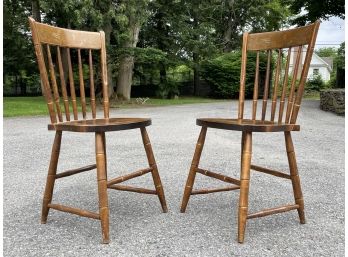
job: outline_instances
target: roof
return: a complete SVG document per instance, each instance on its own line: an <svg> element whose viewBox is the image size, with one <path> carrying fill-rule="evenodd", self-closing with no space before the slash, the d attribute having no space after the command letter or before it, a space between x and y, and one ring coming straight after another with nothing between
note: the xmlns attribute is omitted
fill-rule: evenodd
<svg viewBox="0 0 348 257"><path fill-rule="evenodd" d="M310 67L325 67L330 71L328 72L332 72L333 68L333 58L331 57L322 57L318 56L315 52L313 52L312 59L310 65ZM305 45L302 50L304 54L301 56L305 56L307 51L307 47ZM294 58L290 58L290 67L293 67L294 65ZM295 47L291 54L294 55ZM304 62L304 58L302 58L302 63Z"/></svg>
<svg viewBox="0 0 348 257"><path fill-rule="evenodd" d="M333 57L319 57L326 62L330 67L332 70L333 68Z"/></svg>

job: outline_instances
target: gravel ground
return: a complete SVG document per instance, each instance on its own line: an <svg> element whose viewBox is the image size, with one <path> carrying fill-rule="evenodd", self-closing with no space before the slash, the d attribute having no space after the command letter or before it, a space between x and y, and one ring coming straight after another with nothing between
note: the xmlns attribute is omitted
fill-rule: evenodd
<svg viewBox="0 0 348 257"><path fill-rule="evenodd" d="M41 202L54 134L46 129L48 117L4 118L4 211L3 224L4 256L91 256L260 256L344 256L344 117L319 110L319 101L305 100L299 118L302 132L294 132L293 136L304 196L307 225L300 225L296 211L249 220L244 245L236 242L237 228L238 191L192 196L185 214L180 214L179 209L182 195L199 130L195 123L196 117L236 117L236 102L227 102L137 109L111 110L111 117L152 117L153 124L148 129L165 191L169 212L163 215L157 196L109 190L110 222L110 245L101 245L101 231L99 221L51 210L46 225L40 225ZM146 157L138 130L107 133L108 173L109 179L147 166ZM240 161L240 132L209 129L200 167L238 177ZM56 184L53 202L98 211L95 171L89 171L78 175L59 180ZM251 212L293 202L291 182L254 171L251 177L249 208ZM74 168L94 163L94 134L64 133L58 171ZM287 171L287 163L283 133L258 134L253 135L253 164ZM196 187L223 185L223 183L197 174ZM129 182L152 189L152 180L149 174Z"/></svg>

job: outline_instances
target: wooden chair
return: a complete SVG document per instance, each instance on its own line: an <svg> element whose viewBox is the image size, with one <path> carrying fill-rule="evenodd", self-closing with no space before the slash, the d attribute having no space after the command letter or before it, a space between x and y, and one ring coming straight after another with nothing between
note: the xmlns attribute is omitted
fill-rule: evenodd
<svg viewBox="0 0 348 257"><path fill-rule="evenodd" d="M101 221L103 243L109 243L109 213L107 188L155 195L159 197L163 212L167 212L167 208L163 189L150 142L146 129L151 123L151 119L143 118L109 118L109 108L106 51L104 32L93 32L77 31L59 28L39 23L29 17L30 25L42 82L51 122L48 126L49 130L55 131L55 135L43 201L41 222L46 224L49 209L53 209L99 220ZM105 132L123 130L140 129L148 161L149 167L115 179L107 180L107 171L105 139ZM98 193L99 197L99 213L92 212L58 204L52 202L54 183L58 179L97 168ZM95 142L96 164L86 166L57 174L57 166L60 150L63 131L80 132L95 132ZM103 100L103 118L96 119L97 114L95 90L95 79L94 60L94 53L100 60L99 69ZM122 185L120 183L139 176L145 175L151 171L156 190L146 189ZM91 116L87 117L87 105L85 87L85 79L83 65L83 57L88 60L85 65L88 69L89 76ZM72 57L76 57L78 71L79 88L82 118L78 111L78 104L76 96ZM67 89L64 67L64 59L67 63L69 86ZM60 100L60 93L62 94L63 105ZM59 76L55 75L58 69ZM54 65L53 59L57 60ZM71 106L73 115L71 116Z"/></svg>
<svg viewBox="0 0 348 257"><path fill-rule="evenodd" d="M185 212L190 195L202 194L240 189L238 220L238 242L243 244L246 224L246 220L258 217L294 210L298 211L300 223L305 224L304 204L293 144L290 131L299 131L300 127L296 122L298 115L314 47L319 26L318 21L310 25L285 31L249 34L244 32L243 39L241 73L238 112L238 119L206 118L197 119L196 124L202 127L198 140L185 188L181 206L181 212ZM199 163L208 127L219 129L242 131L241 150L241 167L240 180L199 168ZM248 214L248 200L250 173L250 169L271 175L291 180L296 204L292 204L265 210L252 214ZM253 132L284 132L290 175L281 172L251 164L252 150L252 136ZM251 51L256 51L256 66L252 105L251 119L246 119L244 113L247 53ZM196 172L231 184L232 186L222 188L193 190ZM267 51L267 65L260 119L256 119L258 99L260 55L263 51ZM293 70L290 90L288 86L291 51L297 49L296 61ZM274 82L270 89L271 66L273 50L275 50L277 57ZM270 90L272 90L270 117L266 118L267 105ZM303 63L301 55L306 44L307 51ZM278 103L278 96L280 96L278 116L275 116ZM286 59L285 68L283 62L283 55L287 55ZM279 80L283 75L282 86ZM284 48L288 49L283 53Z"/></svg>

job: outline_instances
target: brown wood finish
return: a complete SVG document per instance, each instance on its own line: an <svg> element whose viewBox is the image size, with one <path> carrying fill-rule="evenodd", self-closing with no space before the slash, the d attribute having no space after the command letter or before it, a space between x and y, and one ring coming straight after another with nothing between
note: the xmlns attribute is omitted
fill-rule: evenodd
<svg viewBox="0 0 348 257"><path fill-rule="evenodd" d="M278 122L281 123L282 121L283 114L284 110L285 101L286 91L287 93L288 82L289 68L290 64L291 52L292 48L290 47L288 50L288 54L286 63L285 72L282 88L282 92L280 102L279 111Z"/></svg>
<svg viewBox="0 0 348 257"><path fill-rule="evenodd" d="M289 132L284 132L285 136L285 141L287 153L288 161L290 169L290 172L293 190L295 201L295 203L299 205L298 212L301 224L305 224L304 203L302 192L301 188L300 179L298 172L296 159L295 152L292 140L291 133Z"/></svg>
<svg viewBox="0 0 348 257"><path fill-rule="evenodd" d="M39 23L29 17L34 45L44 90L43 94L47 103L51 122L48 126L48 130L54 130L56 134L53 145L43 200L41 222L46 224L49 208L81 216L101 220L102 243L109 243L110 239L109 232L109 212L107 188L149 194L156 194L159 198L164 213L167 209L163 188L147 132L145 127L151 125L151 119L145 118L109 118L109 105L105 40L104 32L91 32L77 31L59 28ZM140 129L148 161L150 167L108 181L107 174L106 139L105 132L123 130ZM99 213L94 213L89 211L63 205L52 203L53 192L55 180L97 168L97 178L99 209ZM95 148L96 164L66 171L57 174L57 167L63 131L67 131L84 133L89 132L95 133ZM155 190L133 187L116 184L142 175L151 172L155 186ZM83 67L84 59L88 57L92 119L87 119L87 108ZM97 119L97 112L94 77L101 77L103 103L103 117ZM67 88L63 65L62 56L63 50L67 57L69 86L69 91ZM93 53L100 57L100 68L95 69L93 65ZM75 89L75 84L79 86L80 98L79 102ZM59 91L63 99L64 115L61 108ZM79 119L78 107L81 107L82 119ZM42 57L44 48L47 53L47 58ZM96 69L101 71L100 76L94 74ZM57 56L56 66L53 61L52 56ZM57 67L59 75L56 79L56 72L54 67ZM70 117L71 106L73 118ZM75 82L77 76L79 81ZM57 88L60 83L60 90ZM53 55L53 50L57 51ZM71 59L76 56L76 60ZM81 106L77 105L80 101Z"/></svg>
<svg viewBox="0 0 348 257"><path fill-rule="evenodd" d="M266 132L289 131L300 131L300 126L296 124L288 124L275 122L271 121L256 120L242 119L244 120L236 119L214 118L200 118L196 120L196 124L200 126L220 129L231 130L241 131L262 132Z"/></svg>
<svg viewBox="0 0 348 257"><path fill-rule="evenodd" d="M202 126L201 130L196 146L195 151L191 165L185 188L180 211L183 213L186 211L186 208L191 194L193 189L193 186L197 170L201 156L201 154L203 149L207 131L206 127Z"/></svg>
<svg viewBox="0 0 348 257"><path fill-rule="evenodd" d="M53 88L53 92L55 105L56 111L58 115L59 122L62 122L63 120L61 111L60 106L60 102L58 89L56 79L54 68L51 55L50 48L48 44L47 47L47 57L49 65L49 71Z"/></svg>
<svg viewBox="0 0 348 257"><path fill-rule="evenodd" d="M60 174L56 174L55 178L58 179L58 178L62 178L68 176L69 176L80 173L86 171L92 170L97 168L95 163L91 165L85 166L80 168L74 169L59 173Z"/></svg>
<svg viewBox="0 0 348 257"><path fill-rule="evenodd" d="M273 51L269 50L267 52L267 65L265 82L264 89L262 104L262 116L261 120L265 120L267 105L268 96L269 88L270 77L271 67L270 69L271 61L272 52Z"/></svg>
<svg viewBox="0 0 348 257"><path fill-rule="evenodd" d="M290 205L287 205L279 207L268 209L255 213L247 215L247 219L258 218L258 217L262 217L274 214L285 212L297 209L299 208L299 205L298 204L294 204Z"/></svg>
<svg viewBox="0 0 348 257"><path fill-rule="evenodd" d="M236 179L220 174L216 173L203 169L197 168L196 171L197 172L203 175L205 175L222 181L225 182L237 185L240 185L240 181Z"/></svg>
<svg viewBox="0 0 348 257"><path fill-rule="evenodd" d="M109 186L111 185L120 183L131 179L137 177L141 176L152 171L153 169L151 166L150 168L142 169L126 175L118 177L108 181L107 185Z"/></svg>
<svg viewBox="0 0 348 257"><path fill-rule="evenodd" d="M90 98L91 104L92 118L95 119L96 117L96 101L95 96L94 79L93 61L92 56L92 51L93 50L89 49L89 67L90 85Z"/></svg>
<svg viewBox="0 0 348 257"><path fill-rule="evenodd" d="M288 102L286 114L285 123L289 123L291 115L292 109L293 111L294 97L296 84L297 80L297 76L299 68L302 52L302 46L299 46L296 55L296 59L292 79L290 91L288 98Z"/></svg>
<svg viewBox="0 0 348 257"><path fill-rule="evenodd" d="M96 219L100 220L100 215L97 213L92 212L85 210L80 209L71 207L58 204L49 204L48 207L54 209L64 212L66 212L74 214L85 217Z"/></svg>
<svg viewBox="0 0 348 257"><path fill-rule="evenodd" d="M59 70L59 74L60 78L62 95L63 95L64 108L66 116L66 120L69 121L70 121L70 117L69 102L67 93L66 84L63 68L61 53L60 49L61 49L58 45L57 48L58 64Z"/></svg>
<svg viewBox="0 0 348 257"><path fill-rule="evenodd" d="M253 97L252 114L252 120L254 120L256 119L257 107L258 96L259 78L259 56L260 54L258 50L257 53L256 61L255 74L254 86Z"/></svg>
<svg viewBox="0 0 348 257"><path fill-rule="evenodd" d="M282 172L277 171L263 167L262 167L255 165L251 165L251 168L252 170L261 172L275 176L288 179L291 179L290 175L286 174Z"/></svg>
<svg viewBox="0 0 348 257"><path fill-rule="evenodd" d="M240 187L238 186L230 186L228 187L217 188L213 188L205 189L206 188L196 190L192 190L191 195L204 194L206 194L218 192L230 191L240 189Z"/></svg>
<svg viewBox="0 0 348 257"><path fill-rule="evenodd" d="M82 109L83 119L86 119L86 104L85 91L84 80L82 66L81 54L81 50L79 48L78 51L78 67L79 73L80 89L81 101Z"/></svg>
<svg viewBox="0 0 348 257"><path fill-rule="evenodd" d="M275 117L276 108L277 104L277 98L278 90L279 78L281 70L282 56L282 52L280 48L278 51L278 57L275 76L275 81L273 89L273 93L271 111L271 121L274 121Z"/></svg>
<svg viewBox="0 0 348 257"><path fill-rule="evenodd" d="M313 32L317 29L315 28L319 25L318 21L310 25L292 29L282 31L270 32L257 33L249 34L249 37L247 46L247 50L260 50L277 49L309 44L313 36Z"/></svg>
<svg viewBox="0 0 348 257"><path fill-rule="evenodd" d="M250 177L250 171L252 151L252 132L243 132L242 141L241 171L240 180L241 181L240 188L239 206L238 221L238 242L243 244L244 238L248 209L248 204Z"/></svg>
<svg viewBox="0 0 348 257"><path fill-rule="evenodd" d="M107 119L101 119L85 120L81 120L51 124L47 125L49 130L63 131L80 132L100 132L115 131L132 129L145 127L151 125L151 119L143 118L111 118Z"/></svg>
<svg viewBox="0 0 348 257"><path fill-rule="evenodd" d="M243 119L244 109L244 103L245 89L246 71L246 67L247 59L246 55L243 55L242 58L240 81L239 99L238 118L239 119ZM244 33L243 36L243 40L242 51L246 51L247 45L248 33Z"/></svg>
<svg viewBox="0 0 348 257"><path fill-rule="evenodd" d="M71 98L73 111L74 120L78 120L78 114L77 105L76 94L75 89L73 72L72 67L70 52L70 48L67 49L68 67L69 81Z"/></svg>
<svg viewBox="0 0 348 257"><path fill-rule="evenodd" d="M108 205L107 184L107 177L106 158L105 147L104 136L105 136L104 132L100 132L95 134L95 150L96 154L97 176L98 187L99 205L99 213L101 221L101 225L103 242L105 244L109 243L109 209Z"/></svg>
<svg viewBox="0 0 348 257"><path fill-rule="evenodd" d="M251 34L244 32L243 39L240 90L237 118L198 118L196 124L202 127L198 140L184 191L181 207L181 212L185 212L190 196L195 195L234 190L240 188L238 216L238 242L243 244L245 236L246 220L294 210L298 211L300 223L305 223L304 204L291 132L300 130L300 126L296 122L302 99L306 79L312 55L319 26L318 21L310 25L286 31ZM220 174L211 172L198 167L205 139L206 133L208 128L242 131L240 181ZM295 203L274 208L264 210L248 215L248 202L251 169L270 175L291 180ZM252 150L252 134L258 132L284 132L290 174L251 164ZM251 119L244 119L246 63L248 51L257 51L256 60L255 76ZM213 189L208 188L193 190L195 178L197 172L204 175L230 183L238 186ZM261 116L257 118L257 107L259 79L260 52L265 51L267 55L267 62L266 75L263 94ZM292 74L289 70L292 49L299 48ZM272 51L278 51L273 80L271 74ZM307 53L302 66L301 55L304 46L307 46ZM287 53L285 68L282 68L283 55ZM271 107L267 108L267 103L271 91ZM292 76L290 90L288 86L289 76ZM271 115L266 116L268 108ZM276 119L277 107L278 106L278 119ZM298 83L297 79L299 74L301 75ZM278 105L278 97L280 101Z"/></svg>
<svg viewBox="0 0 348 257"><path fill-rule="evenodd" d="M147 132L145 127L140 128L141 132L143 143L147 157L149 166L150 166L153 180L157 194L159 198L162 207L162 211L165 213L169 211L167 207L163 188L159 174L157 166L153 152L150 140Z"/></svg>
<svg viewBox="0 0 348 257"><path fill-rule="evenodd" d="M53 194L54 185L56 177L57 168L60 151L62 135L62 131L56 131L54 142L52 147L51 158L49 166L44 195L43 200L42 208L41 223L44 224L47 222L47 218L49 210L49 209L48 205L51 203Z"/></svg>
<svg viewBox="0 0 348 257"><path fill-rule="evenodd" d="M127 191L140 193L147 194L152 194L157 195L157 191L155 190L148 189L135 187L131 186L121 185L113 185L115 184L108 186L108 188L113 189L114 189L122 191ZM165 212L167 212L166 210Z"/></svg>

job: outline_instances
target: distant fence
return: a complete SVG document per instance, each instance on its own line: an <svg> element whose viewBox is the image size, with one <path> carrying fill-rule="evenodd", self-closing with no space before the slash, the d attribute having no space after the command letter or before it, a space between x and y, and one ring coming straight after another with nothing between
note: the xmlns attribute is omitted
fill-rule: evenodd
<svg viewBox="0 0 348 257"><path fill-rule="evenodd" d="M194 87L193 76L192 72L177 72L173 73L167 73L167 80L178 85L179 95L184 96L190 96L194 95L204 97L210 96L211 90L209 84L204 80L200 80L198 87L196 89L196 93L194 93ZM4 96L41 96L40 77L36 78L36 81L31 81L29 85L27 82L26 84L24 80L20 80L14 77L7 76L6 81L3 92ZM158 97L160 89L160 81L158 76L146 81L145 80L146 84L141 84L139 79L135 78L131 90L131 97ZM86 85L85 91L87 98L89 95L89 81L85 80L85 87ZM79 96L79 88L75 87L76 95ZM69 91L69 88L66 89Z"/></svg>
<svg viewBox="0 0 348 257"><path fill-rule="evenodd" d="M196 90L196 94L194 94L194 85L193 81L180 82L178 83L179 95L184 96L192 96L192 95L204 97L208 97L211 93L211 89L209 85L206 81L202 80L201 79L199 85ZM131 96L132 98L139 97L156 97L158 94L159 89L160 91L159 85L154 84L151 84L147 85L133 85L131 91Z"/></svg>

